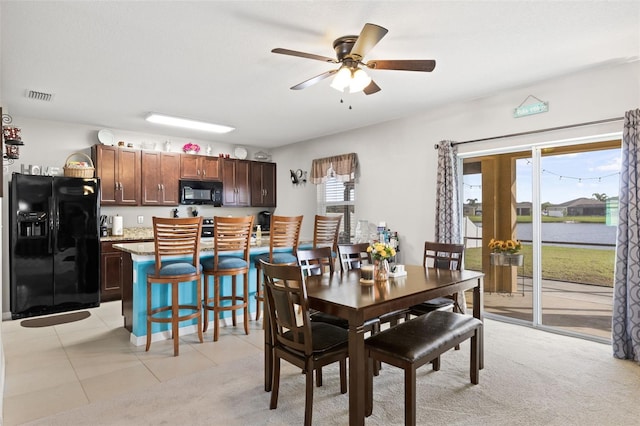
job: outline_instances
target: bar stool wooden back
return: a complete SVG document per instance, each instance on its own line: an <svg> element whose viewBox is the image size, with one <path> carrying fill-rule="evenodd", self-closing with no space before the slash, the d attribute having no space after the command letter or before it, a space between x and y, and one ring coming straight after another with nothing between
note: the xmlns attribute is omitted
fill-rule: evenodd
<svg viewBox="0 0 640 426"><path fill-rule="evenodd" d="M223 217L215 216L214 221L214 254L212 258L202 259L204 278L204 324L203 331L207 332L209 316L209 311L213 311L214 323L213 341L217 341L219 336L219 320L222 313L229 310L232 315L232 324L236 327L236 310L242 309L243 313L245 334L249 334L248 320L249 316L248 289L250 258L250 241L254 218L253 216L239 217ZM222 287L220 281L223 276L232 276L231 295L223 295ZM237 294L237 285L236 278L242 274L243 284L241 296ZM210 277L213 277L213 293L209 295Z"/></svg>
<svg viewBox="0 0 640 426"><path fill-rule="evenodd" d="M314 233L313 248L318 248L327 246L331 248L333 257L337 257L337 249L342 215L331 216L315 215L314 226Z"/></svg>
<svg viewBox="0 0 640 426"><path fill-rule="evenodd" d="M146 352L150 348L152 337L152 323L170 323L174 345L174 356L179 356L179 323L197 318L197 329L200 342L203 342L202 327L201 274L201 267L199 262L200 248L200 239L202 224L202 217L190 218L163 218L153 217L153 222L155 249L155 264L148 269L146 289L147 293L147 327ZM181 302L180 289L184 288L186 294L189 289L183 287L190 282L192 286L191 292L194 296L191 303ZM159 285L163 287L170 286L170 292L165 291L154 294L153 289ZM162 301L170 300L169 304L158 306L158 298ZM184 259L174 260L165 260L169 256L173 257L178 256ZM181 310L188 313L181 314Z"/></svg>
<svg viewBox="0 0 640 426"><path fill-rule="evenodd" d="M261 302L264 302L263 287L261 276L262 276L262 266L261 259L269 263L283 265L296 265L298 261L296 256L299 243L299 238L303 216L275 216L271 216L270 233L270 243L269 252L255 257L256 275L256 283L257 281L256 294L257 303L256 312L256 320L260 319L261 307ZM282 248L291 248L292 252L280 252L276 250Z"/></svg>

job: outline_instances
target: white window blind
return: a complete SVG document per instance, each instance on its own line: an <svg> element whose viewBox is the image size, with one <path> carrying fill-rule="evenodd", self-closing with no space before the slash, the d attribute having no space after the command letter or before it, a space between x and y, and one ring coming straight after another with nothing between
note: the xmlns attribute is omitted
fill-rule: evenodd
<svg viewBox="0 0 640 426"><path fill-rule="evenodd" d="M355 227L356 223L355 216L355 181L342 182L334 177L328 177L326 182L317 185L317 200L318 214L327 215L340 214L342 217L339 241L344 244L352 241L355 233Z"/></svg>

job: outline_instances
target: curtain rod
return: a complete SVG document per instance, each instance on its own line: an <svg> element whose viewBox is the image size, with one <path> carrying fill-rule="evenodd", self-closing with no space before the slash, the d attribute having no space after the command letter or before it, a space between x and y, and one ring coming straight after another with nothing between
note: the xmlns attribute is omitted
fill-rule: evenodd
<svg viewBox="0 0 640 426"><path fill-rule="evenodd" d="M465 141L459 142L453 142L452 145L458 145L462 144L486 141L492 140L526 135L566 129L572 128L599 124L624 120L624 117L615 117L617 118L612 118L588 122L574 124L543 129L529 131L509 134L491 137L484 138ZM434 148L438 150L439 145L435 143Z"/></svg>

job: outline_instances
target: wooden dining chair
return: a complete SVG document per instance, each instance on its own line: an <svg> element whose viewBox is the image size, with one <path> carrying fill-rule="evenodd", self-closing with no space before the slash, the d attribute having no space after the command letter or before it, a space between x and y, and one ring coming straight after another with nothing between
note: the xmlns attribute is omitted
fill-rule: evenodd
<svg viewBox="0 0 640 426"><path fill-rule="evenodd" d="M273 364L270 409L277 409L280 378L280 361L285 360L303 370L306 377L305 392L305 406L304 425L308 426L312 425L313 399L313 374L315 370L332 363L339 362L340 376L340 390L342 394L347 392L346 362L348 355L348 332L344 329L325 323L311 321L303 270L299 265L277 265L261 261L265 282L266 306L273 346Z"/></svg>
<svg viewBox="0 0 640 426"><path fill-rule="evenodd" d="M361 265L366 264L373 264L371 255L367 250L369 243L356 243L352 244L338 244L338 255L340 262L342 272L353 269L360 269Z"/></svg>
<svg viewBox="0 0 640 426"><path fill-rule="evenodd" d="M256 310L256 320L260 319L261 309L261 304L264 300L263 290L263 286L261 282L261 269L262 265L261 261L265 261L269 263L285 265L296 265L298 261L296 255L298 249L299 239L303 216L279 216L271 215L269 252L255 257L256 277L256 299L257 303ZM291 251L282 252L277 249L290 249Z"/></svg>
<svg viewBox="0 0 640 426"><path fill-rule="evenodd" d="M147 328L146 343L146 352L150 349L153 323L170 323L171 327L174 346L174 356L179 356L179 323L188 320L197 319L197 327L199 340L203 343L202 325L201 266L199 261L200 249L200 239L202 224L202 217L186 218L164 218L152 217L155 248L155 263L147 271L146 289L147 307L146 324ZM194 294L193 303L180 303L180 293L187 283L192 283L190 291ZM170 292L153 292L158 285L163 287L170 286ZM170 297L170 303L159 306L153 307L158 299L166 300ZM177 256L186 260L174 260ZM188 313L181 314L181 310Z"/></svg>
<svg viewBox="0 0 640 426"><path fill-rule="evenodd" d="M224 217L218 216L214 217L214 256L202 260L204 279L204 324L203 331L207 332L209 311L213 311L213 320L214 324L213 341L217 341L219 336L219 320L222 313L230 310L233 326L236 326L236 310L243 309L243 314L245 334L249 335L249 291L248 287L250 260L250 241L254 217L250 215L245 217ZM222 295L222 288L220 281L223 276L231 276L231 295ZM236 278L242 276L243 284L241 296L237 292L237 285ZM213 277L213 294L209 296L210 277ZM230 304L225 303L230 300Z"/></svg>
<svg viewBox="0 0 640 426"><path fill-rule="evenodd" d="M307 249L299 249L297 252L298 263L302 270L305 276L314 275L321 275L326 272L331 273L335 273L335 265L334 265L331 247L326 246L326 247Z"/></svg>
<svg viewBox="0 0 640 426"><path fill-rule="evenodd" d="M426 241L424 246L423 267L454 270L458 271L462 270L464 250L464 244L455 244L441 243ZM409 314L416 316L421 315L436 310L455 310L464 314L464 311L458 303L458 295L454 294L449 296L432 299L413 306L409 310Z"/></svg>

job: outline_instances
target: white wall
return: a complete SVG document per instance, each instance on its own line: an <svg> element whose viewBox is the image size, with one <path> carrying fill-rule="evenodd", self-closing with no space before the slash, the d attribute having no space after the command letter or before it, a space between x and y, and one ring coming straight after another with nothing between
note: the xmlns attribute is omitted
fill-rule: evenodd
<svg viewBox="0 0 640 426"><path fill-rule="evenodd" d="M278 185L278 213L305 214L303 226L308 234L313 225L313 216L316 212L315 186L307 183L306 187L292 186L288 180L288 169L309 170L313 159L356 151L359 157L361 176L356 191L356 213L359 218L375 222L384 220L391 229L399 233L401 248L401 261L407 263L420 263L424 241L434 238L435 192L437 157L434 144L444 139L463 141L587 122L623 116L626 111L640 107L640 63L636 62L596 69L466 102L458 103L403 119L283 147L273 151L279 168ZM572 130L468 144L459 146L460 153L510 146L544 140L556 140L575 135L581 136L622 130L622 121L606 125L577 128ZM512 112L530 94L550 103L550 112L522 118L512 118Z"/></svg>

